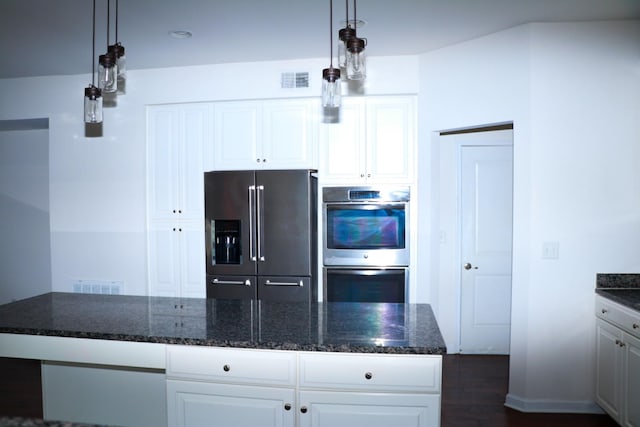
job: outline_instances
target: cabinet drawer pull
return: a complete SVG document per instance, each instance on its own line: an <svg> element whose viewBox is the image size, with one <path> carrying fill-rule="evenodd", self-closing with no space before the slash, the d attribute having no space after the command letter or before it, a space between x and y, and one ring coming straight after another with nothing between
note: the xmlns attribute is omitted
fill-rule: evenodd
<svg viewBox="0 0 640 427"><path fill-rule="evenodd" d="M300 409L301 413L307 413L307 408L306 406L302 406Z"/></svg>
<svg viewBox="0 0 640 427"><path fill-rule="evenodd" d="M230 366L227 364L226 363L223 367L223 369L225 372L229 372L230 370Z"/></svg>
<svg viewBox="0 0 640 427"><path fill-rule="evenodd" d="M371 380L373 376L371 372L366 372L365 375L365 379L370 380Z"/></svg>

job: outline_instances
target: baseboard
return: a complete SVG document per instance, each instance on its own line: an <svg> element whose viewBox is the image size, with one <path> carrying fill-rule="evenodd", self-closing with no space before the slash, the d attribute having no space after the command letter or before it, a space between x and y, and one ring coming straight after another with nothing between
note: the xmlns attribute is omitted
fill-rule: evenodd
<svg viewBox="0 0 640 427"><path fill-rule="evenodd" d="M544 413L572 413L601 414L605 412L594 402L590 401L566 401L558 400L536 399L528 399L519 397L512 394L507 394L505 404L506 406L521 412Z"/></svg>

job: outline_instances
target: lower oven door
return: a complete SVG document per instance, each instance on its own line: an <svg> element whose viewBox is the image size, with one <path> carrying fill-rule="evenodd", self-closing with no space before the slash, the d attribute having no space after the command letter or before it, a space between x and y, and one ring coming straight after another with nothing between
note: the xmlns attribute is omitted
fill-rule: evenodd
<svg viewBox="0 0 640 427"><path fill-rule="evenodd" d="M392 268L351 268L325 267L323 271L324 281L324 301L333 302L370 302L405 303L407 297L408 269L404 267Z"/></svg>

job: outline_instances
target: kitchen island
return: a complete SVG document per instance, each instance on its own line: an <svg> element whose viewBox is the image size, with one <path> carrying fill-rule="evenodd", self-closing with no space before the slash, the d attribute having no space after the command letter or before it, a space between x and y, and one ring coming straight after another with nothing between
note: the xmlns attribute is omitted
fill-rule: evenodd
<svg viewBox="0 0 640 427"><path fill-rule="evenodd" d="M44 418L104 424L196 426L212 418L234 420L239 425L317 426L330 425L361 425L438 426L440 417L442 356L446 348L430 306L424 304L339 303L299 303L245 300L189 299L132 296L50 293L0 306L0 356L43 360Z"/></svg>

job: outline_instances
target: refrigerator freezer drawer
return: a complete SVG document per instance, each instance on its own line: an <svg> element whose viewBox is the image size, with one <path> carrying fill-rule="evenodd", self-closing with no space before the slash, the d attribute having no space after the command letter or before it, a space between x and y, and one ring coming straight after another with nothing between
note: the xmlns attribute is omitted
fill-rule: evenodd
<svg viewBox="0 0 640 427"><path fill-rule="evenodd" d="M229 276L207 275L207 287L206 294L207 298L241 299L253 299L257 298L256 276Z"/></svg>

